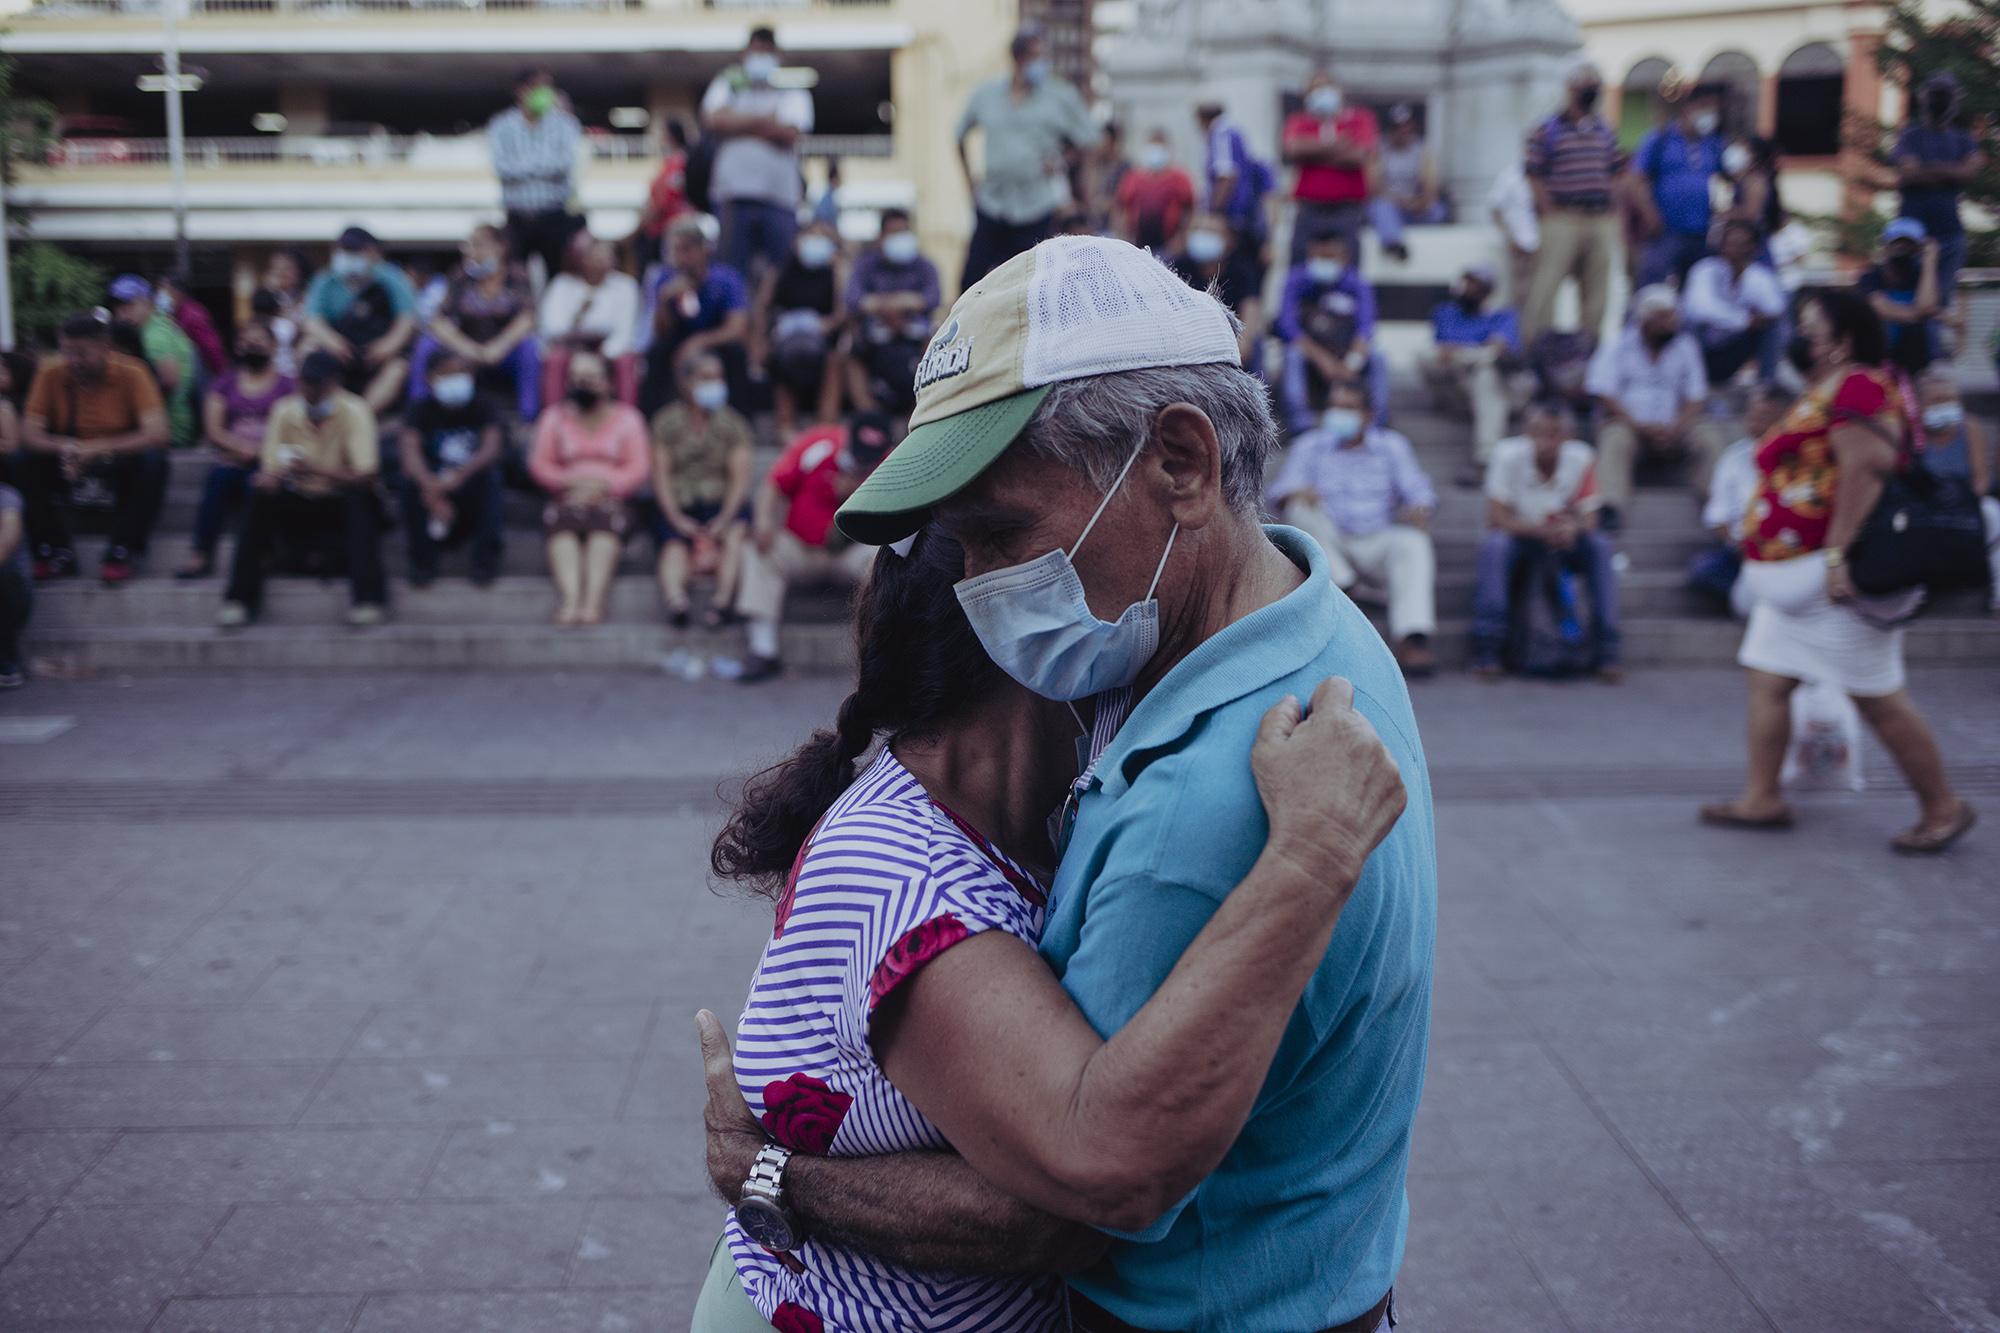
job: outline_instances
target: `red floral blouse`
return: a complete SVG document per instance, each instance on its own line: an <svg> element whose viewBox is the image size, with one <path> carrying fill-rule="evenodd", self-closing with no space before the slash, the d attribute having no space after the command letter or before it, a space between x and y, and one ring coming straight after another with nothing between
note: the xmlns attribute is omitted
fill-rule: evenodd
<svg viewBox="0 0 2000 1333"><path fill-rule="evenodd" d="M1779 561L1819 551L1825 546L1839 480L1829 432L1838 422L1887 416L1898 436L1908 435L1907 399L1890 372L1875 368L1854 368L1832 385L1823 384L1808 391L1758 445L1755 456L1760 478L1744 524L1744 554L1749 560Z"/></svg>

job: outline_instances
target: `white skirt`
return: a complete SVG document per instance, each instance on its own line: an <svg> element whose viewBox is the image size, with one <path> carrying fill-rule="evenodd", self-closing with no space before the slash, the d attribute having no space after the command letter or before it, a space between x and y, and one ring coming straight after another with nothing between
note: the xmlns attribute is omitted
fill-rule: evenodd
<svg viewBox="0 0 2000 1333"><path fill-rule="evenodd" d="M1878 697L1896 693L1905 683L1902 628L1886 628L1865 618L1849 606L1833 602L1825 593L1825 562L1816 554L1780 561L1745 561L1741 577L1753 605L1737 661L1742 666L1799 681L1824 681L1853 696ZM1907 604L1907 595L1894 600Z"/></svg>

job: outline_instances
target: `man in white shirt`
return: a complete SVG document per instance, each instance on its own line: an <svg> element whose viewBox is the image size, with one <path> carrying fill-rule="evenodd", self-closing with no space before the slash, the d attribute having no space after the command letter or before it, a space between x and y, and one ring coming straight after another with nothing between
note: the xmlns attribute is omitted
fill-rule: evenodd
<svg viewBox="0 0 2000 1333"><path fill-rule="evenodd" d="M1471 668L1475 675L1497 678L1510 623L1516 571L1522 562L1551 551L1582 579L1592 603L1597 644L1597 674L1609 683L1622 678L1613 544L1598 528L1601 507L1594 453L1588 444L1573 438L1573 418L1560 400L1540 400L1526 410L1525 435L1503 440L1496 447L1484 481L1491 529L1482 541L1476 564Z"/></svg>
<svg viewBox="0 0 2000 1333"><path fill-rule="evenodd" d="M616 253L611 241L579 237L577 271L563 273L546 287L539 310L539 331L546 355L553 356L580 349L596 351L614 363L632 352L640 315L640 292L635 279L615 267Z"/></svg>
<svg viewBox="0 0 2000 1333"><path fill-rule="evenodd" d="M1699 260L1690 271L1680 310L1689 330L1701 345L1707 377L1711 383L1726 383L1754 356L1760 379L1767 382L1775 378L1782 349L1780 343L1786 296L1775 272L1757 258L1758 232L1748 219L1732 219L1724 223L1718 254Z"/></svg>
<svg viewBox="0 0 2000 1333"><path fill-rule="evenodd" d="M1694 592L1741 617L1748 615L1749 600L1741 579L1743 523L1760 481L1754 452L1762 438L1789 408L1789 400L1782 390L1767 382L1754 389L1745 412L1745 435L1728 447L1718 458L1700 520L1717 543L1690 559L1687 584Z"/></svg>
<svg viewBox="0 0 2000 1333"><path fill-rule="evenodd" d="M751 30L741 62L719 73L705 92L700 107L704 132L721 140L712 166L710 195L720 222L719 258L754 285L753 265L782 268L793 248L802 193L798 148L798 138L814 129L814 103L804 88L780 86L779 54L774 29L762 25Z"/></svg>
<svg viewBox="0 0 2000 1333"><path fill-rule="evenodd" d="M1678 296L1669 286L1653 285L1634 296L1634 320L1600 348L1590 364L1584 388L1595 398L1602 417L1597 440L1599 490L1604 511L1601 522L1606 531L1616 532L1632 494L1635 468L1642 456L1648 460L1686 460L1696 488L1706 494L1709 476L1723 443L1715 423L1708 418L1709 383L1695 339L1679 330Z"/></svg>
<svg viewBox="0 0 2000 1333"><path fill-rule="evenodd" d="M1428 527L1437 503L1435 490L1404 435L1372 423L1366 387L1358 379L1333 384L1319 425L1295 438L1267 495L1271 509L1315 539L1327 556L1330 578L1345 591L1364 578L1387 587L1389 638L1406 677L1429 676L1435 665L1429 639L1436 629L1434 603L1435 555Z"/></svg>
<svg viewBox="0 0 2000 1333"><path fill-rule="evenodd" d="M1509 305L1518 309L1525 303L1540 246L1540 223L1532 189L1518 160L1504 168L1493 181L1488 197L1489 213L1499 233L1506 262L1507 289L1504 297Z"/></svg>

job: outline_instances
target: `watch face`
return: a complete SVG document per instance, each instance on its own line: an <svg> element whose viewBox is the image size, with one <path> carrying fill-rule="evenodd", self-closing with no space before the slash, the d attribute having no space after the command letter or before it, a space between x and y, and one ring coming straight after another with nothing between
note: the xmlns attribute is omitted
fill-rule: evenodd
<svg viewBox="0 0 2000 1333"><path fill-rule="evenodd" d="M773 1251L786 1252L796 1248L797 1237L791 1221L781 1209L767 1198L745 1193L735 1208L736 1220L751 1240Z"/></svg>

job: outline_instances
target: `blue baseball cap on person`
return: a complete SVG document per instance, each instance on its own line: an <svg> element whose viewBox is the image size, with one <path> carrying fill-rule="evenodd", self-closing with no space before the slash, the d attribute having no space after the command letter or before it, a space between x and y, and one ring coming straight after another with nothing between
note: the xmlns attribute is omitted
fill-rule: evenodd
<svg viewBox="0 0 2000 1333"><path fill-rule="evenodd" d="M1889 222L1883 230L1881 240L1885 243L1906 240L1920 243L1928 239L1928 233L1923 223L1917 219L1909 217L1899 217Z"/></svg>
<svg viewBox="0 0 2000 1333"><path fill-rule="evenodd" d="M119 276L112 281L107 290L112 302L118 303L151 298L153 293L152 285L139 275L127 273Z"/></svg>

